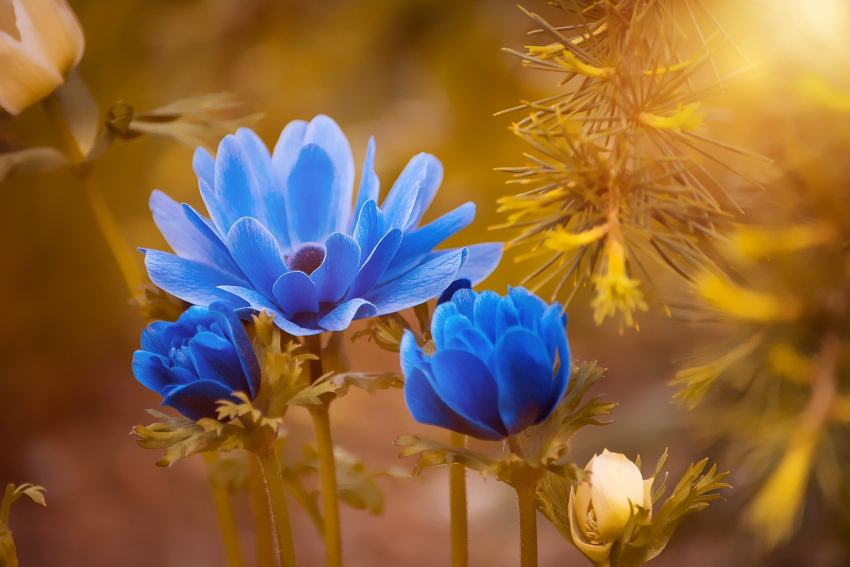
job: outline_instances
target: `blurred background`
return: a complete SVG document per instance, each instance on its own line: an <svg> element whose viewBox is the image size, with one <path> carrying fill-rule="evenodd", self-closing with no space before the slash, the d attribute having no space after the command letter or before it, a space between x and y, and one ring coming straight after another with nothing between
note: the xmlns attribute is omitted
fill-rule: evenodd
<svg viewBox="0 0 850 567"><path fill-rule="evenodd" d="M524 34L535 26L508 0L70 0L86 31L87 47L80 69L103 113L117 100L147 110L184 97L228 90L266 115L256 130L272 146L286 122L325 113L339 122L352 144L356 164L362 163L369 135L377 137L376 169L386 189L410 157L421 151L434 153L445 164L445 180L426 221L470 200L478 204L477 220L450 244L511 238L513 233L487 230L504 219L496 211L496 198L512 192L498 166L524 165L526 146L506 130L513 117L492 115L523 100L536 100L555 93L557 78L526 70L500 47L523 48ZM129 433L160 400L134 381L129 364L144 325L73 175L55 172L8 178L0 186L0 292L4 309L0 340L0 481L47 486L47 509L23 501L15 506L11 523L23 567L174 566L224 566L223 551L202 460L197 456L166 470L154 467L158 454L138 448ZM707 1L747 55L763 67L760 77L703 103L717 120L710 128L714 137L778 159L777 165L751 172L769 191L753 191L732 175L717 174L747 212L764 212L777 204L769 186L783 172L784 136L791 127L806 127L815 137L837 138L824 162L839 164L850 149L845 127L850 106L814 110L797 83L812 71L850 94L847 33L850 20L844 0L793 2ZM678 360L711 339L711 329L667 319L655 304L640 320L640 331L592 323L588 292L580 292L569 308L569 332L574 358L597 361L609 370L595 389L620 403L612 425L579 433L572 454L581 465L602 448L644 458L644 473L669 446L671 478L677 479L689 464L707 456L732 473L731 485L747 483L725 453L693 433L688 413L669 403ZM706 512L686 519L654 566L725 567L748 565L840 567L850 564L846 526L821 509L816 498L807 503L801 529L788 545L762 558L739 519L747 490L734 490ZM449 564L447 470L432 469L413 479L380 480L388 501L382 517L343 509L344 554L349 567L382 565L427 566ZM129 245L166 249L146 207L150 191L158 187L179 201L202 207L191 165L192 149L159 138L119 141L97 165L95 175ZM414 464L398 460L394 439L404 432L443 438L444 433L412 422L399 389L372 396L357 391L337 402L333 424L336 442L365 460L373 470ZM471 564L498 567L515 566L518 557L517 516L511 488L469 475ZM14 119L0 114L0 150L59 143L39 105ZM585 560L540 517L541 566L585 565ZM323 563L322 545L307 517L292 505L296 544L303 566ZM397 359L362 339L350 348L353 366L367 370L397 369ZM485 286L500 292L519 281L524 269L509 254ZM288 417L292 452L312 438L306 413L295 408ZM243 493L235 498L246 554L253 552L249 497ZM540 0L523 3L557 25L563 13ZM659 288L675 295L677 282L658 271Z"/></svg>

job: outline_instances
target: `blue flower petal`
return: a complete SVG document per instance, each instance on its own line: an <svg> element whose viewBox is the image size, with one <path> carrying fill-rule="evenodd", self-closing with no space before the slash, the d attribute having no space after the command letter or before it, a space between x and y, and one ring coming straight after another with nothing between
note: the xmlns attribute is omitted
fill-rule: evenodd
<svg viewBox="0 0 850 567"><path fill-rule="evenodd" d="M227 244L235 261L257 290L267 297L271 297L274 284L280 276L288 271L284 262L277 242L272 234L255 218L243 217L236 221L232 226L227 236Z"/></svg>
<svg viewBox="0 0 850 567"><path fill-rule="evenodd" d="M316 285L320 302L336 303L342 299L352 284L359 270L361 252L358 243L351 237L341 233L332 233L325 242L326 253L322 264L310 275Z"/></svg>
<svg viewBox="0 0 850 567"><path fill-rule="evenodd" d="M170 340L166 338L168 330L173 324L162 320L153 322L144 329L141 336L141 347L143 351L158 354L166 357L171 347Z"/></svg>
<svg viewBox="0 0 850 567"><path fill-rule="evenodd" d="M474 322L474 307L478 294L474 291L470 289L460 289L454 293L451 300L461 314Z"/></svg>
<svg viewBox="0 0 850 567"><path fill-rule="evenodd" d="M541 299L524 288L514 288L509 290L509 295L518 313L520 314L519 321L522 326L532 331L536 331L539 324L545 312L549 306Z"/></svg>
<svg viewBox="0 0 850 567"><path fill-rule="evenodd" d="M347 299L360 297L371 290L380 279L386 269L390 264L397 251L402 239L402 232L398 229L392 229L381 239L359 271L346 296Z"/></svg>
<svg viewBox="0 0 850 567"><path fill-rule="evenodd" d="M445 341L444 329L447 321L455 317L461 317L461 314L454 303L445 303L436 307L432 316L431 325L432 338L437 349L444 349Z"/></svg>
<svg viewBox="0 0 850 567"><path fill-rule="evenodd" d="M501 338L509 329L520 326L520 319L519 312L510 297L505 297L500 300L496 314L496 335Z"/></svg>
<svg viewBox="0 0 850 567"><path fill-rule="evenodd" d="M189 205L181 204L182 211L188 221L205 237L218 249L215 254L216 262L213 266L240 276L244 275L232 259L230 252L214 224Z"/></svg>
<svg viewBox="0 0 850 567"><path fill-rule="evenodd" d="M559 367L552 382L550 396L542 411L545 415L544 419L554 410L565 394L569 383L572 361L562 314L562 307L556 304L549 307L540 324L540 335L546 338L550 359L559 361Z"/></svg>
<svg viewBox="0 0 850 567"><path fill-rule="evenodd" d="M186 216L181 205L160 191L156 190L151 193L149 204L155 223L170 246L178 256L213 266L219 266L229 262L228 256L214 240L210 240L207 233L201 232Z"/></svg>
<svg viewBox="0 0 850 567"><path fill-rule="evenodd" d="M355 298L339 305L332 310L318 321L319 326L328 331L343 331L350 325L353 320L358 319L366 318L374 316L377 310L374 305L362 298Z"/></svg>
<svg viewBox="0 0 850 567"><path fill-rule="evenodd" d="M336 185L334 165L326 151L316 144L308 144L302 147L286 181L287 199L290 215L289 219L292 233L291 243L293 247L306 242L323 242L337 224L332 213L338 205L334 192Z"/></svg>
<svg viewBox="0 0 850 567"><path fill-rule="evenodd" d="M279 182L285 182L298 156L298 152L303 145L309 123L301 120L294 120L287 124L281 134L278 141L275 146L272 157L272 164L278 175Z"/></svg>
<svg viewBox="0 0 850 567"><path fill-rule="evenodd" d="M218 401L232 398L232 391L225 386L217 382L208 380L199 380L171 389L163 400L162 405L173 407L186 417L195 420L202 418L217 418L216 410Z"/></svg>
<svg viewBox="0 0 850 567"><path fill-rule="evenodd" d="M150 390L159 393L167 386L172 384L171 376L164 357L153 353L139 350L134 353L132 367L135 378L144 386Z"/></svg>
<svg viewBox="0 0 850 567"><path fill-rule="evenodd" d="M456 279L450 285L440 296L437 303L439 305L444 303L451 302L455 293L461 290L468 289L471 287L471 282L467 279ZM470 319L472 319L470 312Z"/></svg>
<svg viewBox="0 0 850 567"><path fill-rule="evenodd" d="M483 362L474 355L464 351L454 350L438 350L432 357L433 376L431 384L437 394L447 406L477 427L492 432L493 436L507 437L507 431L501 420L498 407L498 392L495 379Z"/></svg>
<svg viewBox="0 0 850 567"><path fill-rule="evenodd" d="M447 429L472 437L484 440L496 441L505 438L501 434L488 428L481 427L465 419L455 412L439 398L422 370L415 369L410 373L405 374L406 379L404 389L406 404L412 416L417 422Z"/></svg>
<svg viewBox="0 0 850 567"><path fill-rule="evenodd" d="M360 210L353 233L355 239L360 247L361 252L360 265L364 264L384 234L382 230L383 218L381 211L377 207L375 201L369 200L363 206Z"/></svg>
<svg viewBox="0 0 850 567"><path fill-rule="evenodd" d="M405 233L400 247L387 273L389 279L413 268L423 260L423 256L429 253L439 244L471 223L475 215L475 204L467 203L451 212L421 228Z"/></svg>
<svg viewBox="0 0 850 567"><path fill-rule="evenodd" d="M394 312L420 304L439 296L454 280L458 270L465 259L465 249L441 255L395 280L386 283L366 296L378 307L378 315Z"/></svg>
<svg viewBox="0 0 850 567"><path fill-rule="evenodd" d="M303 272L296 271L283 274L274 285L273 292L275 298L283 313L289 316L304 312L315 313L319 311L318 291L315 284L308 275Z"/></svg>
<svg viewBox="0 0 850 567"><path fill-rule="evenodd" d="M197 147L193 155L193 169L200 183L204 184L212 189L214 187L215 167L215 159L208 151L201 147Z"/></svg>
<svg viewBox="0 0 850 567"><path fill-rule="evenodd" d="M481 243L466 247L470 255L467 260L458 272L457 278L464 278L470 280L474 287L486 279L497 267L500 262L504 247L503 243Z"/></svg>
<svg viewBox="0 0 850 567"><path fill-rule="evenodd" d="M443 176L443 167L441 163L435 156L428 154L420 154L425 164L426 171L425 178L420 184L416 202L405 229L409 230L416 227L433 200L442 182Z"/></svg>
<svg viewBox="0 0 850 567"><path fill-rule="evenodd" d="M188 345L194 361L198 376L203 380L213 380L226 386L231 391L242 391L250 395L250 390L244 376L239 356L233 344L229 341L211 332L200 332L188 341Z"/></svg>
<svg viewBox="0 0 850 567"><path fill-rule="evenodd" d="M278 178L267 147L255 132L246 128L239 128L235 135L243 149L251 194L254 200L252 217L260 221L263 226L268 228L283 249L289 248L288 217L284 191L281 190Z"/></svg>
<svg viewBox="0 0 850 567"><path fill-rule="evenodd" d="M479 358L491 369L490 363L494 347L487 337L479 329L471 328L454 332L452 338L446 342L446 348L458 350L464 350L474 354Z"/></svg>
<svg viewBox="0 0 850 567"><path fill-rule="evenodd" d="M360 216L360 212L364 204L370 200L377 202L380 190L380 182L374 170L375 146L375 140L373 135L369 141L367 151L362 170L361 179L354 211L354 220L356 223Z"/></svg>
<svg viewBox="0 0 850 567"><path fill-rule="evenodd" d="M231 285L245 287L249 285L246 281L233 275L194 261L185 259L166 253L151 250L146 252L145 263L149 276L154 284L168 293L193 304L206 306L217 300L224 300L233 308L241 307L245 304L219 289L220 285Z"/></svg>
<svg viewBox="0 0 850 567"><path fill-rule="evenodd" d="M501 336L494 349L492 365L495 371L498 388L498 405L500 416L511 435L517 434L538 421L550 401L553 379L553 362L549 357L544 344L536 334L521 328L513 328Z"/></svg>
<svg viewBox="0 0 850 567"><path fill-rule="evenodd" d="M261 205L262 196L257 185L253 183L249 169L249 159L239 140L233 135L227 135L221 142L219 146L215 164L215 183L216 209L224 224L216 223L222 234L227 234L231 227L239 218L248 217L264 216Z"/></svg>
<svg viewBox="0 0 850 567"><path fill-rule="evenodd" d="M435 157L425 153L421 153L411 159L397 179L383 203L381 208L390 216L389 211L397 211L392 216L395 221L394 226L407 230L414 228L418 223L431 201L442 179L442 167L440 163Z"/></svg>
<svg viewBox="0 0 850 567"><path fill-rule="evenodd" d="M501 300L500 296L493 291L487 290L477 295L473 309L475 326L479 329L495 344L498 337L496 319L497 321L497 314Z"/></svg>
<svg viewBox="0 0 850 567"><path fill-rule="evenodd" d="M238 355L243 375L247 378L250 394L252 399L259 393L261 378L261 369L252 345L241 322L233 311L228 308L226 304L217 301L210 306L210 312L225 333L227 338L234 346Z"/></svg>
<svg viewBox="0 0 850 567"><path fill-rule="evenodd" d="M320 328L307 328L295 323L277 308L273 306L271 301L252 290L240 287L228 286L222 286L221 289L238 297L246 301L254 311L260 311L265 310L268 314L274 318L274 322L279 328L288 333L295 336L307 336L320 333L324 330Z"/></svg>

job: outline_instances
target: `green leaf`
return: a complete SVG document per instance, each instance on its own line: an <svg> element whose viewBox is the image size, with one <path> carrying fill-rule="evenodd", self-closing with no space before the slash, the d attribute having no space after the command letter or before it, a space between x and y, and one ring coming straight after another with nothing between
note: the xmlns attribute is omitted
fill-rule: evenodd
<svg viewBox="0 0 850 567"><path fill-rule="evenodd" d="M25 174L43 171L48 171L71 165L69 159L57 149L48 147L38 147L4 153L0 154L0 181L12 174Z"/></svg>

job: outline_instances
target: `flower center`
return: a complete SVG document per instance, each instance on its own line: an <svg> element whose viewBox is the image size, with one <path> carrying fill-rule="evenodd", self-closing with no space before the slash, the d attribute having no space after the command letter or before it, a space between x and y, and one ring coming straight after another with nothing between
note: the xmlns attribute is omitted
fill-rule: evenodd
<svg viewBox="0 0 850 567"><path fill-rule="evenodd" d="M301 271L309 275L313 273L323 262L326 254L325 248L322 244L308 243L302 245L286 258L286 264L290 271Z"/></svg>
<svg viewBox="0 0 850 567"><path fill-rule="evenodd" d="M587 524L586 536L591 543L596 544L602 543L598 530L596 514L591 505L586 518L586 526Z"/></svg>

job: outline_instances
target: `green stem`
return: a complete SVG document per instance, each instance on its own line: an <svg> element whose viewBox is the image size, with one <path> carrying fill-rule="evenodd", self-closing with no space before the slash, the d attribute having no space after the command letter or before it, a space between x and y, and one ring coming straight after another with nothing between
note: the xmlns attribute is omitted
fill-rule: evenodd
<svg viewBox="0 0 850 567"><path fill-rule="evenodd" d="M342 567L341 538L337 479L329 417L329 412L327 404L309 409L314 425L316 437L324 516L324 538L326 550L326 563L328 567Z"/></svg>
<svg viewBox="0 0 850 567"><path fill-rule="evenodd" d="M452 567L467 567L469 562L468 545L468 529L467 500L465 476L466 472L464 466L458 463L453 463L450 467L450 505L451 527L451 547ZM464 448L466 440L465 436L455 432L450 433L450 442L453 447Z"/></svg>
<svg viewBox="0 0 850 567"><path fill-rule="evenodd" d="M275 567L274 534L270 508L266 495L266 491L261 462L253 452L249 455L250 471L250 488L253 507L257 563L257 567Z"/></svg>
<svg viewBox="0 0 850 567"><path fill-rule="evenodd" d="M265 479L266 488L272 514L281 566L286 567L295 567L296 563L294 544L283 482L279 463L276 451L271 451L259 456L262 472Z"/></svg>
<svg viewBox="0 0 850 567"><path fill-rule="evenodd" d="M86 162L62 113L61 103L55 94L46 98L42 103L46 113L57 129L66 149L66 154L72 163L74 172L82 184L88 202L94 215L97 225L111 252L132 295L138 292L143 280L132 251L124 239L117 221L110 211L102 194L94 182L91 170L91 164Z"/></svg>
<svg viewBox="0 0 850 567"><path fill-rule="evenodd" d="M527 485L516 487L518 499L520 528L521 562L521 567L537 567L538 562L537 553L537 524L536 497L534 484Z"/></svg>
<svg viewBox="0 0 850 567"><path fill-rule="evenodd" d="M227 561L229 567L244 567L238 535L238 530L229 493L225 486L215 481L212 476L212 465L217 458L214 453L205 452L203 454L207 467L211 489L223 539Z"/></svg>

